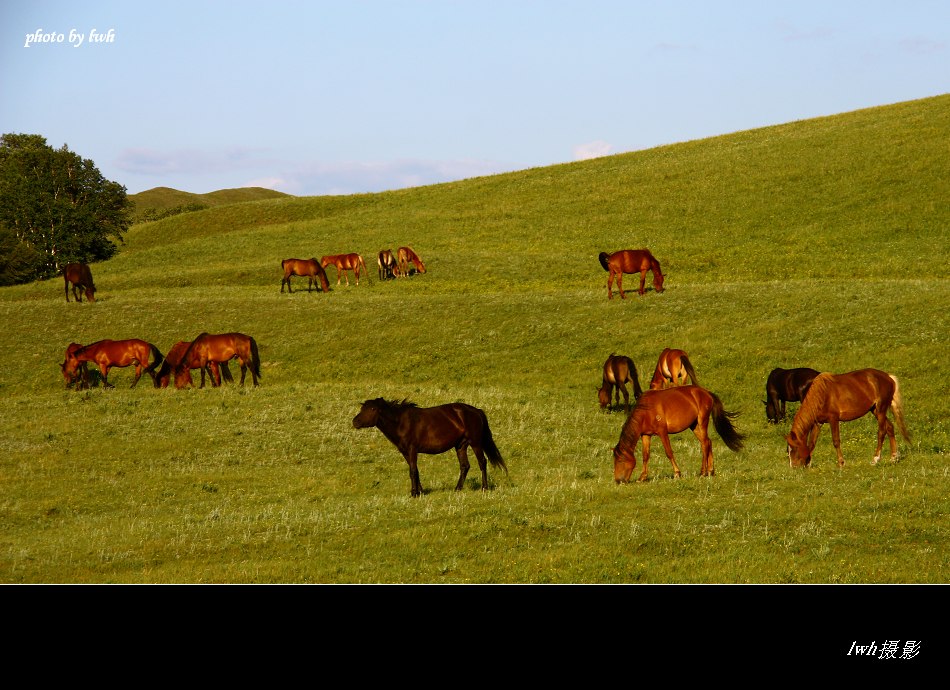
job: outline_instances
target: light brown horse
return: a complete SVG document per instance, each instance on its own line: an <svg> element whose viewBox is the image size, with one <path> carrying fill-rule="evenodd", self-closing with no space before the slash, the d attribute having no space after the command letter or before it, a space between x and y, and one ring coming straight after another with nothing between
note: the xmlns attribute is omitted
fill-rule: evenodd
<svg viewBox="0 0 950 690"><path fill-rule="evenodd" d="M386 249L378 252L378 256L379 280L382 281L395 278L400 274L396 259L391 249Z"/></svg>
<svg viewBox="0 0 950 690"><path fill-rule="evenodd" d="M426 267L420 258L411 247L404 246L398 248L397 252L398 256L398 264L400 275L408 277L410 274L410 262L417 272L422 274L426 274Z"/></svg>
<svg viewBox="0 0 950 690"><path fill-rule="evenodd" d="M666 389L645 391L628 417L622 429L619 442L613 450L615 483L628 483L636 465L636 445L638 440L642 441L643 455L643 469L637 481L647 480L651 436L659 435L666 453L672 464L675 478L682 475L674 457L669 435L691 429L699 441L702 452L701 476L714 476L712 444L708 431L708 425L711 418L718 434L730 450L737 452L743 447L744 436L733 426L732 421L739 413L725 411L720 399L708 390L695 386L684 386Z"/></svg>
<svg viewBox="0 0 950 690"><path fill-rule="evenodd" d="M611 402L611 392L616 399L615 406L619 407L620 403L619 399L621 392L624 399L624 409L630 410L629 397L625 383L632 383L635 401L643 394L638 378L638 374L633 359L623 355L616 355L612 353L603 364L603 371L602 386L597 389L599 402L602 409L607 408Z"/></svg>
<svg viewBox="0 0 950 690"><path fill-rule="evenodd" d="M686 385L687 380L693 385L699 385L695 372L686 352L679 349L665 348L659 357L649 388L655 390L676 386Z"/></svg>
<svg viewBox="0 0 950 690"><path fill-rule="evenodd" d="M604 270L608 271L608 298L612 300L612 285L615 278L621 298L626 298L622 286L622 280L623 274L640 273L640 282L638 294L643 296L647 270L653 272L653 288L658 293L662 293L664 289L663 285L665 277L657 260L647 248L637 250L622 250L609 254L603 251L599 255L599 260Z"/></svg>
<svg viewBox="0 0 950 690"><path fill-rule="evenodd" d="M285 283L289 292L292 292L290 278L293 276L308 277L308 292L311 292L311 288L316 285L317 278L319 279L323 292L329 292L330 288L326 273L322 265L318 262L316 258L306 259L299 259L292 258L288 259L284 259L281 263L284 275L281 284L281 292L283 294Z"/></svg>
<svg viewBox="0 0 950 690"><path fill-rule="evenodd" d="M423 493L418 470L418 454L440 454L454 448L461 468L455 491L462 491L470 467L466 448L471 447L475 454L481 473L481 490L489 489L486 458L494 467L504 469L507 474L507 468L493 438L485 412L478 408L459 402L424 408L408 401L396 402L378 398L365 401L351 423L358 429L376 427L395 445L408 463L411 483L411 496L418 497Z"/></svg>
<svg viewBox="0 0 950 690"><path fill-rule="evenodd" d="M237 358L241 368L240 385L244 385L247 369L251 370L254 387L259 385L260 371L260 360L257 343L253 337L240 333L211 334L202 333L188 347L174 371L176 388L182 388L188 385L190 378L189 369L204 369L210 362L225 363L233 358ZM213 376L211 385L220 386L220 376ZM204 384L204 376L202 376L202 388Z"/></svg>
<svg viewBox="0 0 950 690"><path fill-rule="evenodd" d="M337 269L338 285L340 284L341 276L346 279L346 285L349 285L348 275L347 271L352 270L354 274L356 285L359 285L360 270L368 276L368 272L362 256L357 253L349 253L351 254L331 255L322 256L321 265L325 268L332 264Z"/></svg>
<svg viewBox="0 0 950 690"><path fill-rule="evenodd" d="M171 380L171 377L191 343L190 341L179 341L169 349L164 361L156 374L158 388L167 388ZM225 381L234 381L226 362L219 362L209 361L206 367L201 372L203 388L206 369L211 382L220 380L222 375ZM189 370L182 375L183 385L192 385L193 381Z"/></svg>
<svg viewBox="0 0 950 690"><path fill-rule="evenodd" d="M891 460L896 462L898 455L897 445L893 425L887 417L888 410L892 410L904 440L911 441L903 417L902 401L898 379L894 376L883 371L869 368L841 374L822 373L814 378L793 420L790 432L787 438L789 463L793 467L809 466L822 424L830 424L839 468L845 464L840 445L839 422L857 420L872 411L878 422L877 445L872 464L877 464L880 458L885 437L889 439L891 450Z"/></svg>
<svg viewBox="0 0 950 690"><path fill-rule="evenodd" d="M84 290L88 302L95 302L95 298L94 294L96 290L93 280L90 268L86 263L69 263L64 266L63 273L65 288L66 301L69 302L70 285L72 288L74 299L78 302L82 303L82 299L79 289Z"/></svg>
<svg viewBox="0 0 950 690"><path fill-rule="evenodd" d="M160 366L164 358L162 354L155 345L139 339L117 340L105 339L77 349L67 349L66 359L62 366L63 374L68 382L82 375L80 368L83 363L90 362L98 366L103 385L110 388L115 387L107 381L108 372L115 367L135 366L135 377L130 387L135 388L143 372L148 373L156 387L158 386L155 370Z"/></svg>

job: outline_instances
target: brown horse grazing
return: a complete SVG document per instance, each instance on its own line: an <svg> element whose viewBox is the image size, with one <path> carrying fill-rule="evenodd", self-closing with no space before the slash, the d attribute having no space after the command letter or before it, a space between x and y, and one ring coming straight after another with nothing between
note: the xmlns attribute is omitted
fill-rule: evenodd
<svg viewBox="0 0 950 690"><path fill-rule="evenodd" d="M311 292L311 288L316 285L317 278L319 279L323 292L329 292L330 288L326 273L322 265L318 262L316 258L306 259L284 259L281 263L284 275L281 284L281 292L283 294L285 283L289 292L292 292L290 278L295 275L308 278L308 292Z"/></svg>
<svg viewBox="0 0 950 690"><path fill-rule="evenodd" d="M178 341L167 353L163 362L156 375L159 388L167 388L170 382L171 377L191 343L187 341ZM203 388L206 369L211 382L220 380L222 373L225 381L233 382L233 378L226 362L219 363L211 360L201 372ZM193 381L189 370L183 374L184 385L192 385Z"/></svg>
<svg viewBox="0 0 950 690"><path fill-rule="evenodd" d="M83 361L69 373L67 373L67 364L75 352L83 348L83 345L73 342L67 347L64 361L61 365L61 369L65 382L66 389L76 386L77 390L89 388L87 362Z"/></svg>
<svg viewBox="0 0 950 690"><path fill-rule="evenodd" d="M407 246L403 246L398 248L397 252L398 256L399 275L408 277L411 271L409 264L412 263L417 273L426 274L426 268L419 256L415 253L413 249Z"/></svg>
<svg viewBox="0 0 950 690"><path fill-rule="evenodd" d="M649 250L645 249L638 250L622 250L609 254L603 251L599 255L599 260L604 270L608 271L608 298L612 300L612 285L615 278L621 298L626 298L622 286L622 278L624 274L640 273L640 283L638 294L644 295L645 278L648 270L653 272L653 288L658 293L662 293L664 289L663 285L665 276L662 272L660 265Z"/></svg>
<svg viewBox="0 0 950 690"><path fill-rule="evenodd" d="M795 368L791 369L775 368L769 374L766 384L766 415L769 422L778 423L786 418L786 402L799 402L804 399L806 393L814 378L820 373L816 370L809 368Z"/></svg>
<svg viewBox="0 0 950 690"><path fill-rule="evenodd" d="M144 370L152 378L154 385L159 387L155 372L165 358L155 345L139 339L128 340L102 340L67 352L66 360L62 366L64 376L68 381L82 375L80 369L83 363L91 362L98 366L103 385L110 388L115 387L107 381L108 372L114 367L135 366L135 377L130 387L135 388Z"/></svg>
<svg viewBox="0 0 950 690"><path fill-rule="evenodd" d="M684 386L666 389L646 391L631 412L622 428L620 440L613 450L615 483L628 483L636 464L635 450L637 441L642 439L643 453L643 469L637 481L645 481L647 477L651 435L660 435L667 456L672 463L675 477L680 478L680 470L675 460L669 436L690 428L699 440L702 452L701 476L714 476L712 445L708 432L708 425L711 417L717 432L729 449L737 453L743 446L744 436L737 431L731 421L738 413L725 411L721 400L713 393L697 386Z"/></svg>
<svg viewBox="0 0 950 690"><path fill-rule="evenodd" d="M508 470L494 441L484 410L462 403L454 403L421 409L415 404L407 401L397 402L379 398L365 401L351 423L358 429L376 427L397 447L408 463L411 483L411 496L418 497L423 491L420 481L417 460L418 453L439 454L455 448L459 462L460 474L455 490L461 492L470 466L467 457L467 447L472 447L481 471L481 490L489 490L486 456L493 466Z"/></svg>
<svg viewBox="0 0 950 690"><path fill-rule="evenodd" d="M67 304L69 301L69 293L71 284L74 298L78 302L82 303L82 298L79 290L82 289L85 293L86 297L89 302L95 302L95 298L94 294L96 290L93 280L90 268L86 263L69 263L64 266L63 272L65 287L65 293Z"/></svg>
<svg viewBox="0 0 950 690"><path fill-rule="evenodd" d="M633 360L629 357L612 353L607 359L603 366L602 386L598 390L598 397L601 409L607 408L610 404L612 391L615 398L615 406L620 407L619 397L622 392L624 400L624 409L629 410L629 396L625 384L628 382L632 383L635 401L643 394L638 378L638 374Z"/></svg>
<svg viewBox="0 0 950 690"><path fill-rule="evenodd" d="M351 254L333 255L327 255L322 257L321 264L324 268L332 264L337 269L338 285L340 284L341 276L346 279L346 285L349 285L348 275L347 271L352 270L354 274L356 285L359 285L360 270L368 277L368 272L362 256L357 253L349 253Z"/></svg>
<svg viewBox="0 0 950 690"><path fill-rule="evenodd" d="M244 386L247 369L251 370L254 387L259 385L260 371L260 360L257 343L253 337L240 333L210 334L202 332L188 347L183 354L177 366L173 369L176 388L182 388L188 385L190 381L189 369L204 369L211 362L222 364L233 358L237 358L241 368L240 385ZM211 376L212 386L221 386L220 376ZM230 371L226 369L225 380L230 378ZM205 386L203 372L201 387Z"/></svg>
<svg viewBox="0 0 950 690"><path fill-rule="evenodd" d="M391 249L386 249L378 252L377 260L378 266L379 280L382 281L395 278L399 272L396 258Z"/></svg>
<svg viewBox="0 0 950 690"><path fill-rule="evenodd" d="M665 348L659 357L649 388L655 390L676 386L686 385L687 379L693 385L699 385L695 372L686 352L678 349Z"/></svg>
<svg viewBox="0 0 950 690"><path fill-rule="evenodd" d="M845 464L840 447L840 434L839 425L840 421L853 421L873 411L878 423L877 445L872 464L878 464L885 437L889 438L891 450L891 460L896 462L898 455L894 429L886 414L891 409L905 440L911 441L904 422L899 382L896 377L880 370L868 368L843 374L822 373L814 378L793 420L790 433L787 437L789 463L793 467L808 467L822 424L827 423L831 425L833 443L837 454L839 468Z"/></svg>

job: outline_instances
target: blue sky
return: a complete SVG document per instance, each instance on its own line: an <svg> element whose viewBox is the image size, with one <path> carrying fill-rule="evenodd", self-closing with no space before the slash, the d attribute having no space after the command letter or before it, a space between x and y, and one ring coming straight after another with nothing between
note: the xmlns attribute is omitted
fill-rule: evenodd
<svg viewBox="0 0 950 690"><path fill-rule="evenodd" d="M4 0L0 5L0 132L42 134L54 148L65 144L134 194L160 185L197 193L244 186L265 186L296 195L348 194L416 186L613 154L950 92L950 3L945 0L707 0L628 0L411 0L211 1ZM107 40L91 40L92 30Z"/></svg>

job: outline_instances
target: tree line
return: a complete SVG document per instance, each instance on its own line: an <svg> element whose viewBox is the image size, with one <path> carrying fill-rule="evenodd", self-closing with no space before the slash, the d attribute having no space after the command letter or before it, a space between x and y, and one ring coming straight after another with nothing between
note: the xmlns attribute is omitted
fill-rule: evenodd
<svg viewBox="0 0 950 690"><path fill-rule="evenodd" d="M132 221L132 204L123 185L105 179L93 162L69 150L66 144L55 150L42 135L30 134L3 134L0 138L0 285L14 285L49 278L59 274L66 263L77 261L88 263L104 260L115 255Z"/></svg>

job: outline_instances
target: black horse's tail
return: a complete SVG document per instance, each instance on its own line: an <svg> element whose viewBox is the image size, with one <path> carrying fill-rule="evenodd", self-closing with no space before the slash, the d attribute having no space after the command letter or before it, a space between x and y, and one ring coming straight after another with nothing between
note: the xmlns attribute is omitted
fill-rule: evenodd
<svg viewBox="0 0 950 690"><path fill-rule="evenodd" d="M633 380L633 387L635 400L639 400L643 392L639 380L639 376L635 364L632 359L628 358L628 362L631 376Z"/></svg>
<svg viewBox="0 0 950 690"><path fill-rule="evenodd" d="M154 387L160 387L160 381L155 370L160 368L164 362L164 356L157 347L156 345L149 343L152 359L151 364L146 367L146 372L149 374L153 381Z"/></svg>
<svg viewBox="0 0 950 690"><path fill-rule="evenodd" d="M604 270L609 272L610 268L609 267L609 255L605 252L601 252L599 255L599 261L602 266Z"/></svg>
<svg viewBox="0 0 950 690"><path fill-rule="evenodd" d="M681 359L681 363L690 378L692 385L699 385L697 377L692 364L688 357L684 355Z"/></svg>
<svg viewBox="0 0 950 690"><path fill-rule="evenodd" d="M493 467L501 467L508 475L508 469L494 440L486 414L481 412L484 425L483 429L482 444L485 453Z"/></svg>
<svg viewBox="0 0 950 690"><path fill-rule="evenodd" d="M250 342L251 356L251 360L249 363L252 373L256 378L261 378L260 359L257 342L252 336L248 336Z"/></svg>
<svg viewBox="0 0 950 690"><path fill-rule="evenodd" d="M724 408L722 401L714 394L710 392L713 400L713 405L711 413L715 428L718 434L726 444L730 450L737 452L743 448L744 435L738 432L731 421L738 416L738 412L727 412Z"/></svg>

